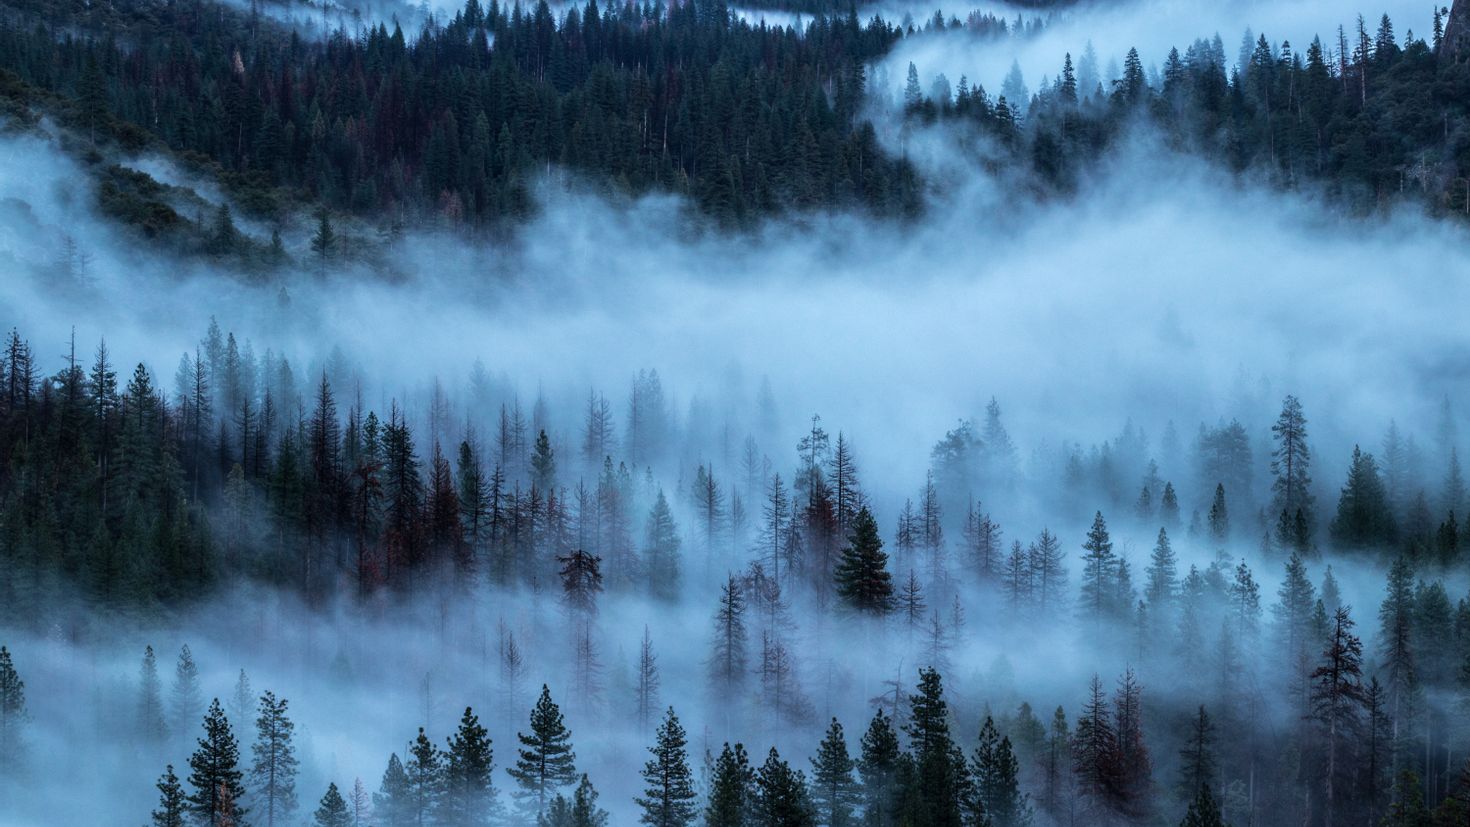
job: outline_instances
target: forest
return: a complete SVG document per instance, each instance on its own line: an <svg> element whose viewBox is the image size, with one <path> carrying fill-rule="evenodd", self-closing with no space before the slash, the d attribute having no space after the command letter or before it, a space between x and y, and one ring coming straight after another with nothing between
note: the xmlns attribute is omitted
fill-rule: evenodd
<svg viewBox="0 0 1470 827"><path fill-rule="evenodd" d="M1470 7L1104 2L1025 2L949 8L796 0L434 5L10 0L0 13L0 824L311 827L1080 827L1261 825L1451 827L1470 816L1470 492L1463 471L1470 292Z"/></svg>

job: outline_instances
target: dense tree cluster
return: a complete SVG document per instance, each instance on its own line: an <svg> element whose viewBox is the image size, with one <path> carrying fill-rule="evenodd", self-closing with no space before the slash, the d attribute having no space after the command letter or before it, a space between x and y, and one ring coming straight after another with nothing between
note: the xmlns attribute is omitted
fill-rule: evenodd
<svg viewBox="0 0 1470 827"><path fill-rule="evenodd" d="M245 209L278 220L298 195L387 223L428 214L481 226L527 215L534 178L552 165L588 175L603 190L633 194L659 189L684 193L723 224L741 223L772 212L841 204L889 215L908 214L918 202L911 168L879 151L873 127L860 117L865 67L900 35L894 26L877 19L863 25L854 15L815 18L801 30L749 24L720 3L574 5L554 12L546 2L527 6L470 0L461 11L408 33L384 21L312 41L260 15L202 1L160 6L126 3L97 9L81 4L21 4L0 28L0 67L9 72L9 92L27 103L50 94L65 99L68 122L92 136L113 134L124 146L155 139L222 180ZM228 251L237 239L225 215L216 252ZM184 219L146 222L156 232Z"/></svg>
<svg viewBox="0 0 1470 827"><path fill-rule="evenodd" d="M1148 67L1136 49L1128 51L1120 77L1102 77L1091 48L1076 62L1065 54L1055 77L1032 94L1016 67L997 95L961 77L956 87L941 75L925 87L911 65L904 103L911 119L922 123L939 119L972 123L1010 150L1018 165L1053 187L1071 188L1089 163L1141 121L1157 126L1173 146L1219 161L1238 171L1259 170L1272 182L1288 188L1320 187L1357 209L1375 209L1410 193L1440 212L1470 214L1470 130L1466 130L1470 87L1470 66L1443 49L1444 11L1436 8L1431 38L1399 37L1387 14L1375 24L1359 17L1354 25L1313 39L1305 48L1247 32L1237 56L1228 56L1219 34L1170 51L1157 66Z"/></svg>

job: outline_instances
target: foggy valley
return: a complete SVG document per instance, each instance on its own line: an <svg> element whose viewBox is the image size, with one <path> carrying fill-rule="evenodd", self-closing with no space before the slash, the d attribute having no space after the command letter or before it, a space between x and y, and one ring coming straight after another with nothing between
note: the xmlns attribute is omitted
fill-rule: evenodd
<svg viewBox="0 0 1470 827"><path fill-rule="evenodd" d="M1462 825L1470 822L1470 500L1460 456L1469 445L1470 8L1401 3L1048 0L936 8L899 2L394 3L25 0L0 14L0 825L714 827L1059 827L1063 825Z"/></svg>

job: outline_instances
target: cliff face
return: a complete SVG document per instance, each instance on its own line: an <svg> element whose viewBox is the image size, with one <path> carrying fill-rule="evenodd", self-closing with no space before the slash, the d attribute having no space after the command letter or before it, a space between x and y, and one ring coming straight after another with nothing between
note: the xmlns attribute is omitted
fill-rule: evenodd
<svg viewBox="0 0 1470 827"><path fill-rule="evenodd" d="M1470 57L1470 0L1454 0L1448 19L1445 25L1444 38L1438 58L1442 64L1462 61Z"/></svg>

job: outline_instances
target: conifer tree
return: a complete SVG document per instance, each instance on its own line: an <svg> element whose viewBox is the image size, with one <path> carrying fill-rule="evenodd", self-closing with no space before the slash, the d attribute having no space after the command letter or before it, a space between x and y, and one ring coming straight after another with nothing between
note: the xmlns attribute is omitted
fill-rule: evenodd
<svg viewBox="0 0 1470 827"><path fill-rule="evenodd" d="M423 825L437 811L443 790L443 776L444 756L427 736L424 727L419 727L417 736L409 748L410 759L404 770L406 785L404 789L406 793L405 808L409 817L409 823ZM388 791L389 776L385 775L384 788ZM393 772L394 768L390 759L389 773Z"/></svg>
<svg viewBox="0 0 1470 827"><path fill-rule="evenodd" d="M294 723L287 716L287 699L277 699L270 690L261 695L256 723L256 740L252 747L253 759L250 778L262 811L260 816L267 827L288 823L297 805L295 783L298 764L293 743Z"/></svg>
<svg viewBox="0 0 1470 827"><path fill-rule="evenodd" d="M1353 774L1350 757L1360 726L1365 697L1362 682L1362 643L1352 632L1354 624L1346 607L1339 607L1332 618L1326 647L1312 676L1311 715L1318 728L1323 750L1322 769L1323 814L1329 823L1333 820L1353 783Z"/></svg>
<svg viewBox="0 0 1470 827"><path fill-rule="evenodd" d="M1083 557L1082 608L1084 616L1092 620L1094 624L1100 623L1112 604L1116 586L1115 573L1117 569L1117 559L1112 551L1113 547L1103 515L1098 511L1082 547L1086 552Z"/></svg>
<svg viewBox="0 0 1470 827"><path fill-rule="evenodd" d="M151 646L146 646L140 670L139 706L138 717L138 731L141 738L145 743L158 743L162 741L167 729L162 697L162 685L158 672L155 654Z"/></svg>
<svg viewBox="0 0 1470 827"><path fill-rule="evenodd" d="M22 726L27 720L25 685L14 666L12 656L6 647L0 645L0 773L12 771L22 764Z"/></svg>
<svg viewBox="0 0 1470 827"><path fill-rule="evenodd" d="M351 827L351 818L346 801L341 795L335 783L330 783L327 790L314 813L313 820L315 827Z"/></svg>
<svg viewBox="0 0 1470 827"><path fill-rule="evenodd" d="M726 698L732 697L740 687L745 677L747 660L747 642L745 620L746 605L743 591L736 577L732 573L721 587L720 600L715 619L713 649L709 664L712 680L717 691Z"/></svg>
<svg viewBox="0 0 1470 827"><path fill-rule="evenodd" d="M171 709L173 716L173 730L179 733L186 732L198 718L203 704L199 682L199 673L188 645L184 644L181 648L176 665L174 681L171 692Z"/></svg>
<svg viewBox="0 0 1470 827"><path fill-rule="evenodd" d="M943 827L959 827L968 786L968 773L963 753L950 736L948 720L948 707L943 695L942 679L937 671L931 668L919 670L918 693L910 696L910 718L905 730L908 735L915 765L915 781L920 794L918 801L921 823Z"/></svg>
<svg viewBox="0 0 1470 827"><path fill-rule="evenodd" d="M1207 522L1211 539L1217 543L1223 544L1228 540L1230 531L1230 524L1225 492L1223 484L1217 483L1213 499L1208 513Z"/></svg>
<svg viewBox="0 0 1470 827"><path fill-rule="evenodd" d="M1180 779L1178 790L1183 800L1192 801L1201 789L1208 788L1215 774L1215 764L1213 748L1214 728L1204 706L1200 705L1195 716L1191 720L1187 738L1184 746L1180 751Z"/></svg>
<svg viewBox="0 0 1470 827"><path fill-rule="evenodd" d="M492 741L471 708L466 707L455 735L448 740L448 750L444 752L442 793L438 813L451 824L467 826L479 824L486 824L495 813L496 796L492 781L493 761Z"/></svg>
<svg viewBox="0 0 1470 827"><path fill-rule="evenodd" d="M1202 785L1191 801L1185 817L1181 823L1181 827L1227 827L1220 806L1211 793L1208 785Z"/></svg>
<svg viewBox="0 0 1470 827"><path fill-rule="evenodd" d="M649 630L646 625L640 647L637 682L635 693L637 719L640 729L646 731L651 722L651 718L658 703L660 677L656 656L653 649Z"/></svg>
<svg viewBox="0 0 1470 827"><path fill-rule="evenodd" d="M803 773L793 770L787 762L781 759L776 749L772 747L765 762L755 773L751 823L760 827L814 827L817 823Z"/></svg>
<svg viewBox="0 0 1470 827"><path fill-rule="evenodd" d="M887 555L882 550L882 543L876 523L869 509L862 507L853 518L852 531L835 574L838 596L849 606L860 613L881 616L892 610L894 603L892 580L887 568Z"/></svg>
<svg viewBox="0 0 1470 827"><path fill-rule="evenodd" d="M390 758L382 779L379 791L373 795L373 803L376 814L383 827L407 827L415 822L412 785L408 773L395 752Z"/></svg>
<svg viewBox="0 0 1470 827"><path fill-rule="evenodd" d="M846 827L855 823L854 810L860 802L859 791L852 774L858 764L850 756L840 723L834 717L825 736L812 760L812 782L811 797L815 807L819 823L828 827Z"/></svg>
<svg viewBox="0 0 1470 827"><path fill-rule="evenodd" d="M152 827L185 827L188 801L179 779L170 763L155 785L159 792L159 807L151 813Z"/></svg>
<svg viewBox="0 0 1470 827"><path fill-rule="evenodd" d="M705 827L745 827L750 824L754 813L755 777L742 744L737 743L732 747L727 741L716 761L705 814Z"/></svg>
<svg viewBox="0 0 1470 827"><path fill-rule="evenodd" d="M218 699L213 699L203 721L204 736L198 739L198 747L189 760L191 771L188 780L195 791L188 797L189 809L197 823L211 827L221 827L228 823L235 823L246 812L239 804L243 799L242 771L238 768L239 747Z"/></svg>
<svg viewBox="0 0 1470 827"><path fill-rule="evenodd" d="M1332 539L1341 547L1347 549L1360 549L1390 545L1397 536L1397 528L1387 500L1387 496L1374 457L1355 446L1346 482L1342 489L1336 516L1330 527Z"/></svg>
<svg viewBox="0 0 1470 827"><path fill-rule="evenodd" d="M570 740L570 733L565 726L560 708L552 701L547 685L543 685L542 692L530 716L530 733L517 733L520 745L515 765L506 769L519 786L516 796L524 811L534 814L542 812L552 796L560 789L576 781L575 757Z"/></svg>
<svg viewBox="0 0 1470 827"><path fill-rule="evenodd" d="M970 764L975 796L981 804L980 814L993 827L1019 827L1029 821L1029 807L1019 788L1019 764L1009 738L1000 736L991 717L987 715L980 732L979 743L972 756Z"/></svg>
<svg viewBox="0 0 1470 827"><path fill-rule="evenodd" d="M642 810L640 823L654 827L686 827L694 821L697 811L692 772L688 763L686 733L671 707L657 731L655 743L649 750L653 757L645 763L642 774L645 785L643 796L634 800Z"/></svg>
<svg viewBox="0 0 1470 827"><path fill-rule="evenodd" d="M653 506L648 515L645 531L646 537L645 561L649 578L649 591L655 598L672 601L677 597L680 578L680 564L679 551L681 542L672 513L663 491L659 489Z"/></svg>
<svg viewBox="0 0 1470 827"><path fill-rule="evenodd" d="M901 753L898 736L890 720L880 707L876 712L861 740L861 753L857 765L862 781L862 824L868 827L891 824L897 811L896 776Z"/></svg>

